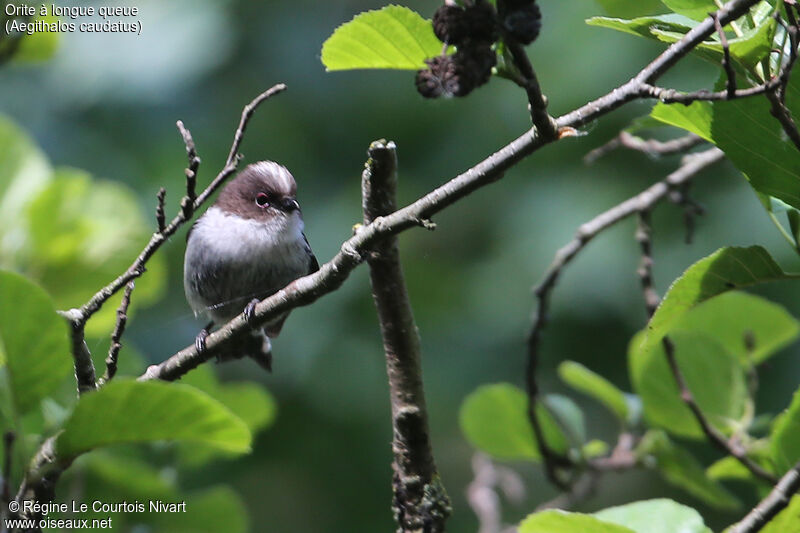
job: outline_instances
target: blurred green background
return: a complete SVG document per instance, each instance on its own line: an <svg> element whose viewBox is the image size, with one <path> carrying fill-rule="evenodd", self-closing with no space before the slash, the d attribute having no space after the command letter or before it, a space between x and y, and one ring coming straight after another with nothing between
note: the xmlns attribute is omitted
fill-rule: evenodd
<svg viewBox="0 0 800 533"><path fill-rule="evenodd" d="M379 137L394 140L399 147L401 204L408 203L497 150L530 127L524 93L504 80L495 80L463 100L425 101L415 92L411 72L364 71L326 74L319 60L321 45L335 27L362 11L384 5L375 1L139 1L142 35L64 34L54 59L40 65L10 64L0 70L0 110L25 129L56 166L74 167L133 189L149 221L159 186L166 187L170 216L183 192L184 146L174 124L180 118L193 133L202 162L198 181L204 186L223 165L242 106L266 87L284 81L290 90L264 105L250 124L242 149L247 163L270 158L287 166L296 177L309 239L320 262L329 260L360 219L360 176L368 144ZM505 381L524 386L525 339L533 304L531 290L558 249L587 220L667 175L679 164L676 157L654 161L639 153L615 152L587 168L581 158L649 109L648 103L633 103L585 129L586 135L551 146L518 165L499 182L471 196L436 217L437 231L410 230L400 238L401 252L423 345L425 381L435 455L455 508L449 531L476 531L477 523L463 494L471 478L471 449L458 430L458 408L463 398L479 384ZM214 367L224 381L258 380L271 390L278 404L277 422L258 437L251 456L213 463L182 481L185 488L228 482L245 500L253 531L391 531L391 424L382 349L365 267L358 269L339 291L294 312L275 343L274 373L266 376L249 360ZM569 393L585 408L591 437L614 439L616 427L610 415L567 390L554 376L555 365L564 358L579 361L629 391L625 354L629 337L644 325L645 313L635 273L639 259L632 220L599 237L564 275L555 294L540 375L544 391ZM584 18L603 13L596 2L542 0L543 34L528 50L555 115L560 115L626 81L662 49L659 45L584 24ZM790 272L800 270L796 256L783 242L742 176L727 162L703 173L692 192L707 209L691 245L685 244L681 209L664 204L654 215L655 280L661 293L684 268L722 245L763 244ZM185 228L159 252L166 258L167 288L161 300L145 307L135 303L125 342L154 363L192 342L202 323L191 315L181 290ZM580 508L590 510L647 497L668 496L703 510L712 528L737 517L708 511L686 494L665 486L652 472L635 472L605 478L596 496ZM800 368L794 346L764 369L760 409L774 413L786 406ZM529 490L524 504L504 507L505 520L513 524L554 493L536 466L519 465ZM715 67L689 59L663 81L684 90L710 86L716 77ZM791 309L799 294L791 285L773 284L761 292ZM429 18L439 3L417 0L405 3ZM692 447L705 459L717 457L705 446ZM106 344L93 343L99 362Z"/></svg>

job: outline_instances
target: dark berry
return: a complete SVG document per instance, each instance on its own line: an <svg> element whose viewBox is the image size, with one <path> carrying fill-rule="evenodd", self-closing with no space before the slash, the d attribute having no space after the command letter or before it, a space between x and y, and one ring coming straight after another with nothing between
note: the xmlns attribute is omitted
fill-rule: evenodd
<svg viewBox="0 0 800 533"><path fill-rule="evenodd" d="M509 10L505 16L503 23L510 36L525 45L532 43L538 37L541 27L541 12L539 7L535 2L529 5L515 10Z"/></svg>
<svg viewBox="0 0 800 533"><path fill-rule="evenodd" d="M464 9L468 28L468 39L472 42L494 43L498 38L498 31L495 20L494 8L489 3L478 3Z"/></svg>
<svg viewBox="0 0 800 533"><path fill-rule="evenodd" d="M442 95L443 91L441 80L433 73L431 69L422 69L417 72L416 79L416 86L419 93L425 98L436 98Z"/></svg>
<svg viewBox="0 0 800 533"><path fill-rule="evenodd" d="M496 63L496 53L492 50L490 45L482 44L460 47L453 57L459 71L463 72L463 76L470 76L472 87L478 87L488 82L491 76L491 72Z"/></svg>
<svg viewBox="0 0 800 533"><path fill-rule="evenodd" d="M433 24L434 32L437 38L444 43L454 44L462 41L469 36L469 26L466 13L463 9L457 6L443 5L435 13L433 17Z"/></svg>
<svg viewBox="0 0 800 533"><path fill-rule="evenodd" d="M464 8L448 5L441 6L434 15L433 20L434 33L443 43L452 44L457 46L467 42L476 42L493 43L499 38L494 13L494 9L489 3L479 3Z"/></svg>

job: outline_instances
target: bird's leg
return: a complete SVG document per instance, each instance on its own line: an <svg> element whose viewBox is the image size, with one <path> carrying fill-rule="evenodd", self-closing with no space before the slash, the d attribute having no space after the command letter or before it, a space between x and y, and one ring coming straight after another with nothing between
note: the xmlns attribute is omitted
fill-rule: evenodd
<svg viewBox="0 0 800 533"><path fill-rule="evenodd" d="M243 314L245 319L247 323L253 326L252 322L254 318L255 308L260 301L258 298L254 298L244 307Z"/></svg>
<svg viewBox="0 0 800 533"><path fill-rule="evenodd" d="M214 322L210 321L197 335L195 341L195 346L199 354L206 350L206 340L209 335L210 329L214 326Z"/></svg>

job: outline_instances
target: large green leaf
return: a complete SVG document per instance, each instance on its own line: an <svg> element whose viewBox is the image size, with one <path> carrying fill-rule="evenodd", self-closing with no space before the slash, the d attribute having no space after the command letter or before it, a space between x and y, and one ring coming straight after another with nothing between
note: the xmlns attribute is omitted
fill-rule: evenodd
<svg viewBox="0 0 800 533"><path fill-rule="evenodd" d="M498 459L505 460L530 460L537 461L541 458L532 428L527 415L528 398L524 392L511 384L501 383L480 387L466 398L461 407L459 419L462 431L470 442L477 448ZM537 406L537 413L548 444L555 452L564 453L567 449L567 439L548 410L539 402Z"/></svg>
<svg viewBox="0 0 800 533"><path fill-rule="evenodd" d="M83 395L56 442L57 451L62 458L71 458L94 448L121 443L167 440L184 440L209 444L231 452L244 453L250 449L251 435L245 423L219 402L189 385L116 380L98 391Z"/></svg>
<svg viewBox="0 0 800 533"><path fill-rule="evenodd" d="M740 502L716 480L709 477L697 459L688 451L672 442L662 430L651 430L646 433L637 448L636 453L640 456L648 456L655 459L655 467L660 475L669 483L681 488L706 503L720 509L736 509L741 506Z"/></svg>
<svg viewBox="0 0 800 533"><path fill-rule="evenodd" d="M263 385L255 383L219 383L211 367L206 365L197 368L183 378L182 383L194 386L219 401L245 422L250 432L254 435L269 426L274 422L277 412L276 402ZM216 457L231 455L226 452L212 446L195 443L183 443L180 448L181 458L184 465L192 467L199 467Z"/></svg>
<svg viewBox="0 0 800 533"><path fill-rule="evenodd" d="M604 17L594 17L587 20L587 24L593 26L603 27L639 36L656 39L654 32L656 30L686 33L695 25L694 21L683 16L674 14L661 15L640 17L626 20L627 19Z"/></svg>
<svg viewBox="0 0 800 533"><path fill-rule="evenodd" d="M603 521L593 516L579 513L573 513L557 510L549 510L540 512L530 515L519 524L518 533L636 533L632 530L619 525Z"/></svg>
<svg viewBox="0 0 800 533"><path fill-rule="evenodd" d="M787 410L779 416L773 428L771 439L773 458L778 469L781 473L786 471L800 461L800 389L794 395L791 403Z"/></svg>
<svg viewBox="0 0 800 533"><path fill-rule="evenodd" d="M744 414L748 395L744 370L736 357L728 352L713 339L693 331L672 331L669 336L675 347L675 355L680 369L695 400L711 423L721 431L729 433ZM640 343L641 333L632 339L629 357L630 373L634 389L642 398L645 416L651 423L664 428L677 435L694 438L704 438L704 434L694 415L681 399L679 390L661 344L645 347Z"/></svg>
<svg viewBox="0 0 800 533"><path fill-rule="evenodd" d="M431 22L410 9L394 5L390 5L379 10L369 11L357 15L353 20L338 27L333 34L323 43L321 58L327 71L358 69L396 69L417 70L425 67L424 60L440 54L442 50L442 44L434 35Z"/></svg>
<svg viewBox="0 0 800 533"><path fill-rule="evenodd" d="M594 516L606 522L614 523L629 528L637 533L711 533L710 529L705 525L702 517L696 510L668 499L651 499L605 509L594 514Z"/></svg>
<svg viewBox="0 0 800 533"><path fill-rule="evenodd" d="M0 342L5 361L5 371L13 411L19 416L38 406L40 401L50 394L72 375L72 360L70 354L69 332L66 322L56 314L53 304L46 292L23 277L15 273L0 271Z"/></svg>
<svg viewBox="0 0 800 533"><path fill-rule="evenodd" d="M671 286L648 325L644 349L659 344L661 340L686 312L700 303L726 291L745 287L764 282L792 278L797 276L784 273L763 247L756 246L746 248L732 247L720 249L689 267Z"/></svg>
<svg viewBox="0 0 800 533"><path fill-rule="evenodd" d="M625 423L628 418L628 407L624 393L603 377L593 372L581 364L570 361L563 361L558 368L558 373L562 380L573 388L590 396L602 404L618 417L621 422Z"/></svg>
<svg viewBox="0 0 800 533"><path fill-rule="evenodd" d="M738 356L742 364L760 364L794 339L800 331L800 324L782 307L758 296L738 291L731 291L712 298L701 303L678 319L671 330L689 330L701 333L713 338L729 352ZM753 342L752 353L747 350L746 336Z"/></svg>

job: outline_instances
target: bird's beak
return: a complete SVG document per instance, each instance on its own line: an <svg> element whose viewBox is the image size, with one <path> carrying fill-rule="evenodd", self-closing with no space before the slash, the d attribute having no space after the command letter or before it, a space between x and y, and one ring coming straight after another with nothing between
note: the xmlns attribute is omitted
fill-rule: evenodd
<svg viewBox="0 0 800 533"><path fill-rule="evenodd" d="M295 198L288 197L280 200L280 206L281 210L288 213L299 210L301 208Z"/></svg>

